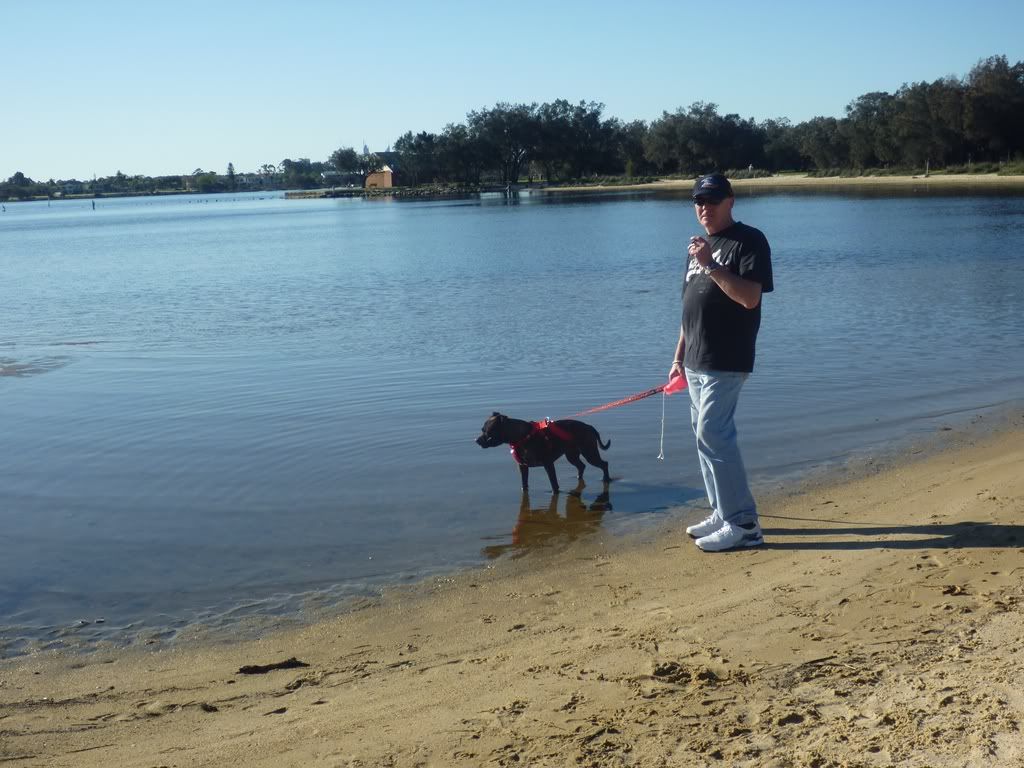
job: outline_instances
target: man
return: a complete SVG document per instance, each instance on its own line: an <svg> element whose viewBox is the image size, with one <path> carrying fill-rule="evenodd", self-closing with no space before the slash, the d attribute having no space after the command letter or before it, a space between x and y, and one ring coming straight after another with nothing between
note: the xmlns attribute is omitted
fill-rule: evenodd
<svg viewBox="0 0 1024 768"><path fill-rule="evenodd" d="M691 399L691 421L696 438L699 460L712 512L708 518L685 529L702 551L716 552L761 545L763 540L756 508L738 445L734 417L740 390L753 369L756 338L760 323L762 295L773 290L770 246L761 231L733 220L734 195L729 180L717 172L697 179L692 194L696 215L707 236L692 236L688 249L689 259L684 281L682 324L669 378L685 374Z"/></svg>

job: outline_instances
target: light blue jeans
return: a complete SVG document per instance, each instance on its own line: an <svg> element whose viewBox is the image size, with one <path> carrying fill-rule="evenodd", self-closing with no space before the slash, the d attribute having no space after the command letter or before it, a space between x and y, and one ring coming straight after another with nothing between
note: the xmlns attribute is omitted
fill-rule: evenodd
<svg viewBox="0 0 1024 768"><path fill-rule="evenodd" d="M696 440L700 465L710 504L729 523L739 525L758 521L756 505L749 487L746 472L738 444L734 417L741 389L748 377L747 373L718 371L710 372L685 369L691 406L691 421Z"/></svg>

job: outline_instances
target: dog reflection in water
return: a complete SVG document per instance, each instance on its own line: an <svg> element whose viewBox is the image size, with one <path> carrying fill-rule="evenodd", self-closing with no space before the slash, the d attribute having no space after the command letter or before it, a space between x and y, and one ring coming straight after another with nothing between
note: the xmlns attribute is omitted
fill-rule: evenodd
<svg viewBox="0 0 1024 768"><path fill-rule="evenodd" d="M575 488L566 495L552 495L548 504L532 508L528 491L523 491L517 520L512 532L510 543L485 547L483 553L491 559L510 553L514 557L525 555L532 549L565 545L580 537L598 531L604 513L612 509L609 492L609 483L603 483L603 490L588 505L581 496L586 485L581 479ZM564 498L564 516L558 513L559 500Z"/></svg>

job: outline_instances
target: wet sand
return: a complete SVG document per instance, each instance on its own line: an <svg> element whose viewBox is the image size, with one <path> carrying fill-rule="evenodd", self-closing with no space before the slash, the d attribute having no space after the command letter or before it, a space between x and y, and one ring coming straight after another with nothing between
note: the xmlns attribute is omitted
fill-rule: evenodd
<svg viewBox="0 0 1024 768"><path fill-rule="evenodd" d="M552 550L391 592L345 616L251 641L210 644L182 641L170 649L101 651L83 657L41 654L0 663L0 764L15 766L758 766L1004 766L1024 764L1024 413L1017 410L998 434L952 437L946 450L841 482L821 483L762 501L765 548L713 555L699 553L681 529L691 520L678 519L656 534L625 542L598 535Z"/></svg>

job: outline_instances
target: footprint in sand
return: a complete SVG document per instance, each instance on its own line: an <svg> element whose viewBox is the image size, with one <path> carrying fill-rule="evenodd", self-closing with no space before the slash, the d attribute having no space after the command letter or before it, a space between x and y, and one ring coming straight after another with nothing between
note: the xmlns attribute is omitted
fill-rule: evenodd
<svg viewBox="0 0 1024 768"><path fill-rule="evenodd" d="M502 727L507 728L521 716L526 710L530 702L519 700L515 700L509 704L492 711L495 716Z"/></svg>
<svg viewBox="0 0 1024 768"><path fill-rule="evenodd" d="M571 712L575 712L578 706L586 701L586 697L580 692L574 692L571 696L568 702L559 708L558 711Z"/></svg>

